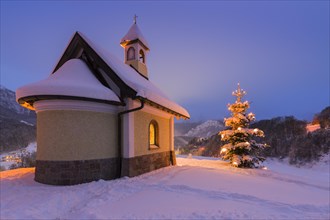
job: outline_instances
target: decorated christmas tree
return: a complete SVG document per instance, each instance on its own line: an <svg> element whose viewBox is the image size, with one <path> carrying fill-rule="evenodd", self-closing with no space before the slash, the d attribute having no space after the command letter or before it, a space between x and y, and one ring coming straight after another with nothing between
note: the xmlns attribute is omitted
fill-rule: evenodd
<svg viewBox="0 0 330 220"><path fill-rule="evenodd" d="M221 147L221 154L224 159L230 161L233 166L242 167L254 168L259 166L266 159L259 155L262 149L269 146L265 144L257 143L252 137L264 137L264 132L257 128L253 129L249 128L250 123L255 120L255 115L252 113L246 114L247 110L250 106L249 101L242 101L242 97L246 95L246 91L242 90L238 83L238 89L231 94L236 97L236 102L232 104L228 104L228 110L231 111L231 117L224 119L225 123L225 126L231 128L231 129L219 132L222 141L229 142Z"/></svg>

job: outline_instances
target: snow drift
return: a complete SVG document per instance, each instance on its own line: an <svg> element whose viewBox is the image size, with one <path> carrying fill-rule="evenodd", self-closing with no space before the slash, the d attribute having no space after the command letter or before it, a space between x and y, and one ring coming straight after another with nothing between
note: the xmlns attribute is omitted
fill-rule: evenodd
<svg viewBox="0 0 330 220"><path fill-rule="evenodd" d="M268 162L269 170L262 170L240 169L232 167L217 159L211 160L200 157L196 159L178 158L178 166L164 168L147 174L132 178L123 178L111 181L99 181L73 186L49 186L33 182L34 168L27 168L1 172L1 219L140 219L241 219L329 219L329 164L316 165L312 168L298 168L274 161Z"/></svg>

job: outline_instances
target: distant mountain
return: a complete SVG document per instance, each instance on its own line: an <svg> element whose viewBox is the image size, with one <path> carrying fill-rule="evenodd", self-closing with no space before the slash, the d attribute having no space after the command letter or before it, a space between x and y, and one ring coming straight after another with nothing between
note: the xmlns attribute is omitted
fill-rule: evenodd
<svg viewBox="0 0 330 220"><path fill-rule="evenodd" d="M219 131L224 129L224 125L223 122L218 121L214 120L209 120L203 123L202 123L188 131L184 136L192 137L207 138L213 135L218 133Z"/></svg>
<svg viewBox="0 0 330 220"><path fill-rule="evenodd" d="M20 115L24 115L29 116L30 114L34 114L34 112L28 110L28 109L21 107L16 101L15 102L16 98L15 92L12 91L1 85L0 86L1 97L0 102L0 106L4 107L9 110L13 111L18 114Z"/></svg>
<svg viewBox="0 0 330 220"><path fill-rule="evenodd" d="M20 148L25 147L30 143L36 141L36 116L35 112L26 109L22 107L16 102L15 93L1 85L0 86L0 92L1 96L0 103L0 130L1 128L0 137L0 152L5 152L15 150Z"/></svg>
<svg viewBox="0 0 330 220"><path fill-rule="evenodd" d="M175 131L174 136L183 136L192 129L201 124L203 122L195 122L186 121L182 122L176 122L175 125Z"/></svg>
<svg viewBox="0 0 330 220"><path fill-rule="evenodd" d="M201 122L190 122L176 123L175 126L175 134L174 141L175 149L177 149L185 146L189 144L192 140L196 138L199 139L206 139L219 132L219 131L224 129L224 123L216 120L207 120L209 121Z"/></svg>

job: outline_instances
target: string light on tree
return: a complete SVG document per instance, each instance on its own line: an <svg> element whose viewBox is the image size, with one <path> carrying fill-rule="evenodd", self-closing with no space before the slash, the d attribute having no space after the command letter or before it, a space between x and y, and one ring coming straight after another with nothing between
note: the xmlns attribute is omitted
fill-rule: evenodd
<svg viewBox="0 0 330 220"><path fill-rule="evenodd" d="M264 132L258 128L252 129L249 128L250 123L255 120L255 115L252 113L247 114L246 112L250 105L248 101L242 101L243 97L248 93L242 89L238 83L238 89L231 94L236 97L236 101L232 104L228 104L228 110L231 111L231 117L224 119L225 123L225 126L231 128L231 129L226 130L219 132L222 141L229 142L221 147L220 153L225 160L229 160L233 166L240 167L247 167L252 168L259 167L261 163L266 159L260 156L260 151L269 145L265 144L261 144L256 142L252 137L264 137Z"/></svg>
<svg viewBox="0 0 330 220"><path fill-rule="evenodd" d="M226 148L222 148L221 150L221 154L226 152L228 150Z"/></svg>

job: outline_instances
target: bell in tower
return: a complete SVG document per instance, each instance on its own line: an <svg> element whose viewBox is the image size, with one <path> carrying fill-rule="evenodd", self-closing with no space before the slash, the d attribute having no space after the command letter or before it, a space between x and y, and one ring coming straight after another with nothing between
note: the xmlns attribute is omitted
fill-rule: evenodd
<svg viewBox="0 0 330 220"><path fill-rule="evenodd" d="M120 45L124 48L125 52L125 63L133 68L138 72L144 77L148 80L148 72L146 64L146 55L148 51L149 53L149 47L147 42L143 36L136 22L137 17L135 14L133 24L130 28L126 35L121 39Z"/></svg>

